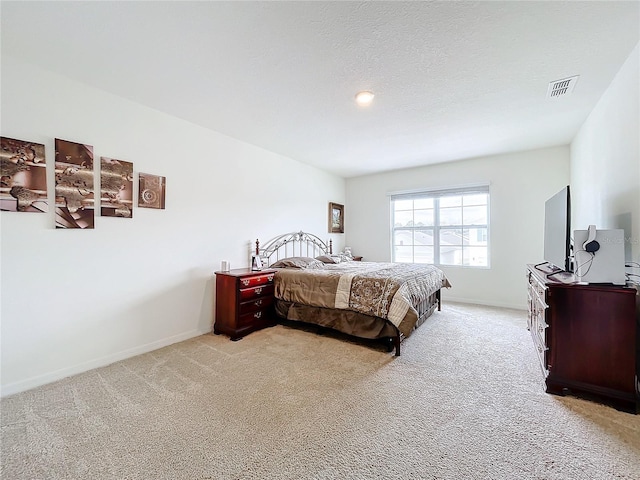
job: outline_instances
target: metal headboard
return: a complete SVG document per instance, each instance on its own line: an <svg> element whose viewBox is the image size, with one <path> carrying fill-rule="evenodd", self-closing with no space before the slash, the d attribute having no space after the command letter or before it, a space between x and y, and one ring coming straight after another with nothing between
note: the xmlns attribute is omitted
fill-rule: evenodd
<svg viewBox="0 0 640 480"><path fill-rule="evenodd" d="M301 231L284 234L276 237L268 242L261 248L258 240L256 240L256 252L260 257L265 267L270 265L283 258L296 256L313 257L320 255L332 255L332 240L324 241L315 235Z"/></svg>

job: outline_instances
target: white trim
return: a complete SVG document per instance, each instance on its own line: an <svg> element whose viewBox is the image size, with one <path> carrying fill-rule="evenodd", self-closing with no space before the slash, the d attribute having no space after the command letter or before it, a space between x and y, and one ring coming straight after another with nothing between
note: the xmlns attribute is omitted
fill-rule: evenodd
<svg viewBox="0 0 640 480"><path fill-rule="evenodd" d="M1 390L0 397L4 397L18 393L47 384L78 374L97 368L109 365L116 362L142 354L211 332L208 330L203 332L196 330L192 330L187 332L136 347L72 366L5 385L2 385Z"/></svg>
<svg viewBox="0 0 640 480"><path fill-rule="evenodd" d="M489 302L481 300L475 299L446 296L444 295L444 291L443 289L442 302L442 308L445 309L448 302L453 303L473 304L492 307L503 308L507 308L526 312L528 308L527 305L516 305L508 303L496 302Z"/></svg>

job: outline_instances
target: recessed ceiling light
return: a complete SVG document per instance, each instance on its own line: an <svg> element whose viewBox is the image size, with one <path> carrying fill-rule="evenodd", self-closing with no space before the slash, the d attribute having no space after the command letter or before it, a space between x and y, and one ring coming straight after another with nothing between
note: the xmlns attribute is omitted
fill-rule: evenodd
<svg viewBox="0 0 640 480"><path fill-rule="evenodd" d="M372 101L374 97L374 93L370 91L361 91L356 94L355 98L358 105L364 106L369 105Z"/></svg>

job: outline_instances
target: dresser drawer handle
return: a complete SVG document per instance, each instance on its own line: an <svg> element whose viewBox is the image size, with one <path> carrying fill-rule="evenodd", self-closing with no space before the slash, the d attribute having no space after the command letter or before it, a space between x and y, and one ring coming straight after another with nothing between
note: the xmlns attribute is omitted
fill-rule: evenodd
<svg viewBox="0 0 640 480"><path fill-rule="evenodd" d="M249 286L250 282L250 280L248 279L242 279L241 281L244 286Z"/></svg>
<svg viewBox="0 0 640 480"><path fill-rule="evenodd" d="M256 312L255 312L253 316L257 319L261 318L262 314L262 312L260 311Z"/></svg>
<svg viewBox="0 0 640 480"><path fill-rule="evenodd" d="M259 294L257 295L261 294L263 288L261 287L259 287L254 290L256 294Z"/></svg>
<svg viewBox="0 0 640 480"><path fill-rule="evenodd" d="M261 306L263 302L263 300L261 299L257 300L254 303L255 306Z"/></svg>
<svg viewBox="0 0 640 480"><path fill-rule="evenodd" d="M274 278L274 275L272 274L267 276L269 282L272 282Z"/></svg>

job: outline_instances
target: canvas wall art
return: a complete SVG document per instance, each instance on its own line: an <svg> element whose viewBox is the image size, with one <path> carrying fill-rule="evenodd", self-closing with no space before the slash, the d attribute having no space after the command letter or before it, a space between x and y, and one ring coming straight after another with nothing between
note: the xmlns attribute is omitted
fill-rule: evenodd
<svg viewBox="0 0 640 480"><path fill-rule="evenodd" d="M132 218L133 214L133 163L101 156L100 161L101 166L100 175L101 183L100 187L101 193L100 199L101 205L101 216Z"/></svg>
<svg viewBox="0 0 640 480"><path fill-rule="evenodd" d="M165 209L166 178L162 176L158 176L144 173L139 173L139 187L138 206L148 208Z"/></svg>
<svg viewBox="0 0 640 480"><path fill-rule="evenodd" d="M55 182L56 228L67 229L73 228L88 229L94 228L95 209L94 194L93 146L59 139L55 139Z"/></svg>
<svg viewBox="0 0 640 480"><path fill-rule="evenodd" d="M48 212L46 169L45 146L37 143L4 137L0 137L0 210L5 211L32 212Z"/></svg>

